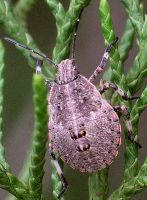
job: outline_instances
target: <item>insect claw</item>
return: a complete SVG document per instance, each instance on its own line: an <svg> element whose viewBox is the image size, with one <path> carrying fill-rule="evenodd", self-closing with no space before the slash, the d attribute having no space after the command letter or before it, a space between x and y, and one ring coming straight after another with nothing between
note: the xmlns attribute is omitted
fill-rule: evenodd
<svg viewBox="0 0 147 200"><path fill-rule="evenodd" d="M136 144L138 148L142 148L142 145L138 142L135 140L137 139L136 136L134 138L132 135L131 136L129 132L128 138L130 141L131 142L134 144Z"/></svg>
<svg viewBox="0 0 147 200"><path fill-rule="evenodd" d="M133 97L131 98L133 99L140 99L140 96L135 96Z"/></svg>
<svg viewBox="0 0 147 200"><path fill-rule="evenodd" d="M142 148L142 146L139 142L135 141L133 142L136 144L138 148Z"/></svg>
<svg viewBox="0 0 147 200"><path fill-rule="evenodd" d="M127 99L130 100L140 99L140 96L132 96ZM126 98L125 100L127 100Z"/></svg>
<svg viewBox="0 0 147 200"><path fill-rule="evenodd" d="M115 40L110 44L114 45L118 42L119 38L120 37L116 37Z"/></svg>
<svg viewBox="0 0 147 200"><path fill-rule="evenodd" d="M138 143L139 144L137 144L139 148L142 148L142 145Z"/></svg>
<svg viewBox="0 0 147 200"><path fill-rule="evenodd" d="M64 193L64 191L65 193L68 187L68 184L64 176L61 174L61 179L63 188L62 189L60 193L59 193L57 198L60 199L61 197Z"/></svg>
<svg viewBox="0 0 147 200"><path fill-rule="evenodd" d="M106 50L106 52L110 53L110 52L112 48L117 42L119 38L117 36L114 41L111 42L108 46Z"/></svg>
<svg viewBox="0 0 147 200"><path fill-rule="evenodd" d="M57 198L60 199L65 192L67 188L63 187L63 188L59 194L58 194Z"/></svg>

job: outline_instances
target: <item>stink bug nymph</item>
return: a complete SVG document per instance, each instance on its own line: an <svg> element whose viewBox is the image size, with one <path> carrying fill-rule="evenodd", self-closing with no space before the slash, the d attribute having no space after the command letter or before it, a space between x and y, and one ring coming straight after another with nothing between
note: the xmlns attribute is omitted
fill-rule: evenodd
<svg viewBox="0 0 147 200"><path fill-rule="evenodd" d="M128 132L128 137L133 144L140 146L134 139L132 135L132 128L129 111L125 106L112 106L101 96L103 92L110 88L114 90L126 100L131 100L139 97L130 97L117 86L116 84L101 80L99 90L94 86L93 81L104 69L108 60L109 54L111 50L119 38L117 38L109 44L105 51L100 63L88 80L78 72L75 60L75 48L76 34L79 21L78 18L73 39L72 52L71 58L62 61L58 64L56 64L44 54L38 52L7 37L3 38L7 41L31 51L31 53L36 54L55 65L57 72L55 81L53 82L46 80L46 83L51 87L49 99L49 110L50 114L49 125L49 141L50 139L49 150L50 154L58 173L64 189L60 192L59 197L65 192L68 184L56 159L55 152L57 152L63 161L75 170L79 170L81 172L95 172L104 168L112 163L118 152L118 148L121 142L120 131L121 133L121 127L117 113L118 112L122 112L126 116ZM43 61L35 57L36 61L36 73L40 73Z"/></svg>

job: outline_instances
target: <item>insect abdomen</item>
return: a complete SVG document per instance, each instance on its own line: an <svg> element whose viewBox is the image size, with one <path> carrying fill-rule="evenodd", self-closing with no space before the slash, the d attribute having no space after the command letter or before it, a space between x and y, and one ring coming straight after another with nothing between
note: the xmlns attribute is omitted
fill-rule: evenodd
<svg viewBox="0 0 147 200"><path fill-rule="evenodd" d="M50 109L51 113L49 127L50 125L50 131L49 135L53 146L59 154L63 160L73 168L82 172L93 172L101 169L109 165L116 156L117 155L118 147L120 144L120 126L117 114L114 112L112 107L105 101L101 97L99 93L93 85L89 83L89 81L81 76L80 78L75 80L69 84L63 85L60 88L56 86L52 89L50 100ZM59 105L64 107L58 107L59 109L55 107ZM53 104L54 101L57 104Z"/></svg>

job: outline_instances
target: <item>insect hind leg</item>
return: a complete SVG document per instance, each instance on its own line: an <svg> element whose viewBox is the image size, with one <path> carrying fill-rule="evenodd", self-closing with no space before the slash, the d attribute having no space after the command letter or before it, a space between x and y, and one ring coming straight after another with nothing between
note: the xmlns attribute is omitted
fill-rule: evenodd
<svg viewBox="0 0 147 200"><path fill-rule="evenodd" d="M126 92L125 92L119 87L114 83L108 82L104 80L101 80L100 83L100 89L99 90L100 94L102 94L109 89L113 89L115 91L125 100L131 100L138 99L141 97L137 96L128 96Z"/></svg>
<svg viewBox="0 0 147 200"><path fill-rule="evenodd" d="M56 158L53 148L51 144L49 144L49 152L51 159L52 160L55 167L57 171L59 177L62 184L62 189L60 193L58 195L58 199L60 199L63 194L64 194L67 189L68 185L67 181L63 174L62 170Z"/></svg>
<svg viewBox="0 0 147 200"><path fill-rule="evenodd" d="M115 112L119 112L123 113L126 118L126 126L128 130L128 139L129 139L131 143L136 144L139 148L143 148L142 147L136 140L136 139L132 133L132 125L130 117L130 112L129 112L127 107L123 105L121 106L115 106L113 107Z"/></svg>

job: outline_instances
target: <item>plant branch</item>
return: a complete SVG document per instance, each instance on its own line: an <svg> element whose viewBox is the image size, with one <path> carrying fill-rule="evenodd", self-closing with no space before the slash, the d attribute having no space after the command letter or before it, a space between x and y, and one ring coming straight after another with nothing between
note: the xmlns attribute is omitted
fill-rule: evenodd
<svg viewBox="0 0 147 200"><path fill-rule="evenodd" d="M129 72L127 75L127 77L128 85L131 91L131 94L134 94L140 87L143 81L145 76L147 75L147 71L146 67L147 63L146 55L147 47L146 41L147 35L147 17L144 17L144 15L142 11L142 8L140 8L138 0L134 0L128 1L129 0L124 0L122 1L125 7L126 12L127 12L130 19L137 33L137 37L138 39L137 43L139 48L139 51Z"/></svg>
<svg viewBox="0 0 147 200"><path fill-rule="evenodd" d="M6 190L8 191L16 197L16 198L24 200L31 199L31 197L29 193L29 191L26 185L20 181L9 171L5 168L5 163L1 162L3 163L0 163L0 186L1 188Z"/></svg>
<svg viewBox="0 0 147 200"><path fill-rule="evenodd" d="M23 19L19 18L19 21L16 17L13 11L13 7L10 1L1 0L0 3L0 22L8 34L19 42L28 46L34 49L39 49L31 36L28 32L24 22L23 23ZM23 54L27 60L29 65L29 66L34 68L35 65L33 60L30 56L30 52L23 48L18 48ZM44 67L45 75L50 79L54 79L55 73L55 72L54 68L51 68L51 66L49 71L49 66L45 64Z"/></svg>
<svg viewBox="0 0 147 200"><path fill-rule="evenodd" d="M109 188L108 187L108 168L106 168L102 170L98 173L94 173L90 175L89 174L89 179L88 183L89 187L89 200L105 200L107 196Z"/></svg>
<svg viewBox="0 0 147 200"><path fill-rule="evenodd" d="M120 40L118 47L119 52L121 61L122 61L123 64L128 57L129 53L129 52L131 49L133 44L135 33L134 27L133 26L130 20L128 19L126 23L124 32Z"/></svg>
<svg viewBox="0 0 147 200"><path fill-rule="evenodd" d="M129 177L133 177L136 175L137 171L138 162L137 157L137 147L128 140L127 131L126 129L125 131L125 153L124 151L125 159L125 164L124 177L124 181L126 181L131 178ZM107 0L102 0L100 1L100 5L99 7L101 24L103 35L107 43L110 43L113 39L115 36L115 35L112 23L109 5ZM127 86L127 82L124 74L122 64L121 62L119 53L117 47L112 53L110 56L110 62L112 70L111 77L111 81L115 82L129 94L129 90ZM122 101L122 99L118 98L114 95L112 99L112 104L120 102L127 106L131 111L131 104L125 101Z"/></svg>
<svg viewBox="0 0 147 200"><path fill-rule="evenodd" d="M44 80L42 76L38 75L34 75L33 83L34 95L35 116L35 125L34 129L33 140L31 158L31 163L29 173L30 171L29 178L29 185L31 194L33 195L35 199L39 199L41 198L42 190L42 181L44 173L43 167L45 162L46 144L47 144L48 134L48 121L47 102L47 89L44 83Z"/></svg>
<svg viewBox="0 0 147 200"><path fill-rule="evenodd" d="M140 98L134 105L131 111L131 116L133 128L134 133L135 132L139 131L138 130L139 119L142 112L143 112L147 105L147 86L142 93Z"/></svg>
<svg viewBox="0 0 147 200"><path fill-rule="evenodd" d="M138 174L138 175L133 178L132 178L128 181L124 183L113 193L112 194L108 199L109 200L131 200L131 197L137 193L139 193L144 190L147 186L147 159L145 159L145 161L143 165L142 165L140 170Z"/></svg>

